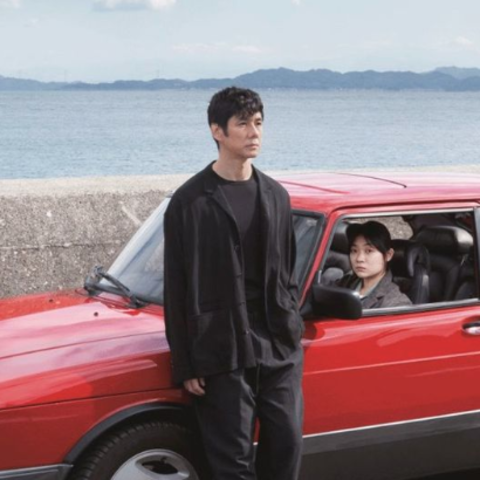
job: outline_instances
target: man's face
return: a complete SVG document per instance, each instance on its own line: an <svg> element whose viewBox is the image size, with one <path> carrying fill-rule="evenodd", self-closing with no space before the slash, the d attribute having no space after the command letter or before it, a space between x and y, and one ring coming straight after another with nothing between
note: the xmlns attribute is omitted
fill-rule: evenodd
<svg viewBox="0 0 480 480"><path fill-rule="evenodd" d="M227 128L225 132L216 124L211 125L212 134L219 144L220 154L224 157L245 160L256 157L260 150L262 138L263 123L262 114L258 112L249 117L243 118L236 116L231 117L227 124Z"/></svg>

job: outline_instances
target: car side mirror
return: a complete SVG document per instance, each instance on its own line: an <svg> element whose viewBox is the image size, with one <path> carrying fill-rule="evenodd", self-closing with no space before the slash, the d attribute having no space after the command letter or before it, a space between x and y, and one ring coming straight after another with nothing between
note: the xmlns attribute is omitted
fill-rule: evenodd
<svg viewBox="0 0 480 480"><path fill-rule="evenodd" d="M341 319L354 320L362 317L362 307L360 299L360 295L356 291L342 287L328 285L314 284L312 287L312 310L315 315L336 317Z"/></svg>

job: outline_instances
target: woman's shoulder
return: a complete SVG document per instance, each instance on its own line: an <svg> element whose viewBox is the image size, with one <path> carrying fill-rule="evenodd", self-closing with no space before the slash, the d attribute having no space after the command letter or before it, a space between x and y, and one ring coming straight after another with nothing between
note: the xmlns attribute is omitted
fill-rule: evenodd
<svg viewBox="0 0 480 480"><path fill-rule="evenodd" d="M393 281L391 274L384 278L385 282L383 286L382 291L383 297L381 303L381 307L406 306L411 305L412 303L409 297L401 291L399 286Z"/></svg>

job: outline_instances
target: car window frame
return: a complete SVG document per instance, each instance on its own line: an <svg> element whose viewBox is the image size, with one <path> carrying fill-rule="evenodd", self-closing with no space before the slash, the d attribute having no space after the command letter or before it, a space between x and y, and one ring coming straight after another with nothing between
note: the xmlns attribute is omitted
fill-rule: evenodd
<svg viewBox="0 0 480 480"><path fill-rule="evenodd" d="M292 217L295 215L303 216L317 219L314 235L314 238L310 252L307 257L303 270L299 278L297 278L298 288L299 294L304 291L305 286L309 275L312 269L317 253L325 232L325 228L327 224L327 214L317 211L296 208L292 208L291 211Z"/></svg>
<svg viewBox="0 0 480 480"><path fill-rule="evenodd" d="M477 297L472 299L464 299L431 303L412 305L371 309L362 310L362 315L357 321L367 318L391 315L400 315L408 313L420 313L435 310L442 310L474 306L480 305L480 276L479 272L480 258L480 245L479 241L480 225L480 208L477 203L477 206L453 207L431 207L427 209L415 207L411 209L402 208L390 210L384 210L380 205L378 211L374 212L371 211L371 206L368 207L369 212L355 211L351 211L347 213L341 213L337 218L333 219L333 224L318 270L322 272L331 247L336 229L339 223L348 219L359 219L389 217L399 217L407 215L451 213L472 213L474 230L472 233L476 247L474 251L475 256L474 261L474 267L476 283L476 291Z"/></svg>

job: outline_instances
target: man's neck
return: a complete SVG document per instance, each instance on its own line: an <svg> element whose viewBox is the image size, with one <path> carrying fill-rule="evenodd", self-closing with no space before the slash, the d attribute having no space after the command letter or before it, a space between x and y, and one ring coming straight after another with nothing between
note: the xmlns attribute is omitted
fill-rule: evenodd
<svg viewBox="0 0 480 480"><path fill-rule="evenodd" d="M227 160L220 158L212 165L213 170L221 177L227 180L234 181L242 181L250 179L253 169L252 171L251 159L243 160Z"/></svg>

